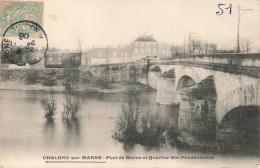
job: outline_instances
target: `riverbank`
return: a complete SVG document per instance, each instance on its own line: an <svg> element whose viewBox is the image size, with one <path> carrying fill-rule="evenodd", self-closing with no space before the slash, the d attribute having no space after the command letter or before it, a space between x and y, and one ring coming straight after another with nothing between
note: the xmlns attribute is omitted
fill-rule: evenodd
<svg viewBox="0 0 260 168"><path fill-rule="evenodd" d="M65 91L65 86L61 85L51 86L52 87L46 86L44 86L38 83L39 84L32 84L28 85L22 82L14 81L4 81L6 82L1 81L0 84L0 90L12 90L31 91L48 91L52 90L56 92L61 92ZM110 88L108 89L104 89L91 85L85 84L87 85L82 85L76 88L75 92L86 93L114 93L125 92L128 86L129 87L131 85L126 82L117 82L113 83L110 83ZM153 89L142 84L138 83L136 83L135 86L136 86L138 91L142 92L143 91L152 91Z"/></svg>
<svg viewBox="0 0 260 168"><path fill-rule="evenodd" d="M106 77L95 77L89 72L85 70L79 69L0 69L0 90L33 90L44 91L42 90L48 91L52 90L56 92L61 92L69 90L72 85L73 87L73 91L84 94L85 93L112 93L125 92L128 87L131 84L126 81L111 81ZM135 82L134 81L136 87L138 91L149 91L153 90L153 89L145 85Z"/></svg>

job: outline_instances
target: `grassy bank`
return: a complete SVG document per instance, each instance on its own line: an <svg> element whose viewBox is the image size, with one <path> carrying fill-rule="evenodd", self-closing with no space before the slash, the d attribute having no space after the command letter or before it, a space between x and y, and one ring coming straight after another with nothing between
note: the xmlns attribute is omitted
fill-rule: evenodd
<svg viewBox="0 0 260 168"><path fill-rule="evenodd" d="M45 90L64 91L68 91L72 88L75 92L86 93L99 93L97 92L107 93L124 92L128 86L128 82L111 82L104 78L99 78L92 76L89 72L85 70L75 69L71 70L59 69L0 69L0 89L28 90ZM141 91L151 90L144 85L136 83L136 84Z"/></svg>

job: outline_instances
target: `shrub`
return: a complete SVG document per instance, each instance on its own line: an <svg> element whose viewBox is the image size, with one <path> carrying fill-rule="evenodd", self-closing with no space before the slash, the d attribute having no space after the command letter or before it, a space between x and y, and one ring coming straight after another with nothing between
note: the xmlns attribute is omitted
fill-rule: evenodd
<svg viewBox="0 0 260 168"><path fill-rule="evenodd" d="M118 119L114 132L113 137L119 141L129 144L133 144L137 143L147 145L157 145L160 143L164 143L166 139L167 130L168 130L167 122L157 113L153 114L149 112L149 111L145 113L141 111L139 107L140 105L140 99L139 92L137 92L135 87L131 86L126 92L126 102L122 106L122 112Z"/></svg>
<svg viewBox="0 0 260 168"><path fill-rule="evenodd" d="M138 76L140 75L138 71L138 68L135 66L133 65L129 67L129 83L136 83L137 81Z"/></svg>
<svg viewBox="0 0 260 168"><path fill-rule="evenodd" d="M54 76L58 73L53 69L52 68L51 72L48 73L49 76Z"/></svg>
<svg viewBox="0 0 260 168"><path fill-rule="evenodd" d="M123 103L122 108L122 112L118 119L114 133L113 137L118 140L122 142L129 143L131 144L138 143L139 140L138 129L140 113L139 108L139 93L138 95L134 86L130 86L127 90L125 94L125 103Z"/></svg>
<svg viewBox="0 0 260 168"><path fill-rule="evenodd" d="M71 94L67 93L65 96L65 103L63 103L64 110L63 113L63 118L66 119L75 119L77 116L76 115L80 107L80 102L79 98L74 96Z"/></svg>
<svg viewBox="0 0 260 168"><path fill-rule="evenodd" d="M167 131L168 127L167 128L167 123L159 114L159 113L152 114L148 112L141 117L141 125L140 123L141 135L140 142L141 144L152 145L157 145L161 142L165 143Z"/></svg>
<svg viewBox="0 0 260 168"><path fill-rule="evenodd" d="M122 108L122 114L119 118L117 125L116 130L114 134L114 138L118 139L120 141L127 143L136 143L139 141L138 128L139 115L139 111L138 109L130 108L126 107L123 103Z"/></svg>
<svg viewBox="0 0 260 168"><path fill-rule="evenodd" d="M63 85L65 86L65 90L71 92L73 92L75 88L77 83L78 83L79 79L79 70L75 68L71 69L73 68L69 69L65 69L64 72L64 83Z"/></svg>
<svg viewBox="0 0 260 168"><path fill-rule="evenodd" d="M46 94L42 96L41 100L41 104L44 110L45 110L44 117L48 120L50 120L54 118L52 117L56 114L56 110L57 104L56 98L54 94L54 91L51 91L47 96Z"/></svg>
<svg viewBox="0 0 260 168"><path fill-rule="evenodd" d="M56 79L64 79L64 74L59 73L56 75Z"/></svg>
<svg viewBox="0 0 260 168"><path fill-rule="evenodd" d="M11 70L2 70L1 73L1 79L2 81L6 81L11 80L13 75L13 71Z"/></svg>
<svg viewBox="0 0 260 168"><path fill-rule="evenodd" d="M37 81L39 77L38 76L38 72L37 71L33 69L29 69L26 73L26 84L28 84L28 85L37 83Z"/></svg>
<svg viewBox="0 0 260 168"><path fill-rule="evenodd" d="M55 86L57 83L55 79L51 78L49 79L47 78L46 77L42 83L42 85L47 86Z"/></svg>
<svg viewBox="0 0 260 168"><path fill-rule="evenodd" d="M98 87L101 87L103 89L110 89L111 87L109 80L101 78L96 78L98 79L94 79L94 85Z"/></svg>
<svg viewBox="0 0 260 168"><path fill-rule="evenodd" d="M92 74L88 71L84 72L83 71L80 75L82 76L80 76L82 83L89 83L94 80L94 78Z"/></svg>

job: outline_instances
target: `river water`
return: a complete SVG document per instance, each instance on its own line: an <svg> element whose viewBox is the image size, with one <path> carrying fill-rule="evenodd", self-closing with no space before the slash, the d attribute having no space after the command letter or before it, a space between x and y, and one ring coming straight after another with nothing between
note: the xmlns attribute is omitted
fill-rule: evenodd
<svg viewBox="0 0 260 168"><path fill-rule="evenodd" d="M93 167L97 166L101 167L112 166L126 166L126 165L147 167L153 165L153 166L190 167L222 167L226 166L235 167L254 166L259 163L257 154L237 155L237 152L225 153L212 150L204 150L184 148L178 145L168 143L157 146L143 146L138 144L129 146L117 141L112 138L113 130L116 125L116 121L121 112L122 104L124 100L124 93L102 94L96 94L80 96L81 102L81 107L78 113L78 119L68 122L64 122L61 115L63 110L63 97L62 93L55 93L58 101L57 113L53 122L48 122L43 117L44 111L41 106L42 91L30 91L0 90L0 96L1 128L1 164L5 167L72 167L84 167L88 166ZM196 118L188 119L190 121L183 121L187 116L187 112L190 108L181 109L183 106L192 108L197 107L205 107L212 110L212 101L196 100L182 98L183 103L179 106L167 106L155 104L156 92L145 92L141 94L141 105L144 110L157 111L164 117L168 119L173 126L183 131L180 135L179 140L190 141L199 146L198 144L215 144L216 134L212 122L201 122ZM213 156L214 159L195 160L191 159L157 160L114 160L104 159L107 164L75 164L63 165L56 163L45 163L44 156L90 156L109 156L207 156ZM207 138L203 138L200 130L196 136L189 134L197 131L193 127L200 128L207 133L205 135ZM214 115L203 112L202 120L214 120Z"/></svg>

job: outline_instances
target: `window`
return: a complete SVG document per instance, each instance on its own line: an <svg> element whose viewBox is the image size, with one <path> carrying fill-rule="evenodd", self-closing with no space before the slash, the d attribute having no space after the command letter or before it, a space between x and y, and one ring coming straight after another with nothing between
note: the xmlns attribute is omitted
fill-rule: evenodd
<svg viewBox="0 0 260 168"><path fill-rule="evenodd" d="M136 53L138 53L138 49L136 47L134 50L134 53L138 54Z"/></svg>
<svg viewBox="0 0 260 168"><path fill-rule="evenodd" d="M144 53L144 49L142 47L141 49L141 53Z"/></svg>
<svg viewBox="0 0 260 168"><path fill-rule="evenodd" d="M99 56L100 59L101 57L101 53L100 52L98 56Z"/></svg>

